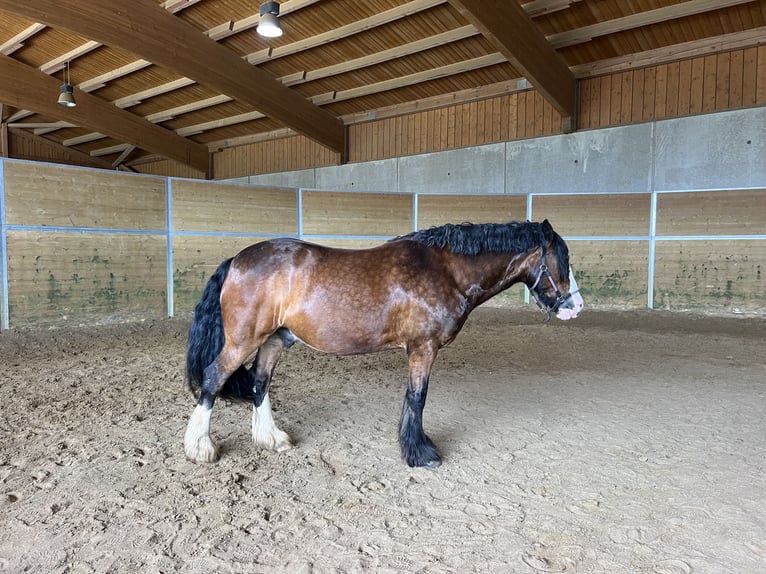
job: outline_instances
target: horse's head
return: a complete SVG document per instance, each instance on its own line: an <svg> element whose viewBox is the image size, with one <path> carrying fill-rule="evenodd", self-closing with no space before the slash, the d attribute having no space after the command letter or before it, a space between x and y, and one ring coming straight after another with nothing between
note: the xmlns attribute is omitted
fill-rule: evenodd
<svg viewBox="0 0 766 574"><path fill-rule="evenodd" d="M549 320L552 313L558 318L564 320L575 318L583 308L584 303L569 263L568 247L562 238L555 232L547 219L542 222L541 227L544 241L540 248L530 257L527 278L525 282L531 294L542 311L547 313Z"/></svg>

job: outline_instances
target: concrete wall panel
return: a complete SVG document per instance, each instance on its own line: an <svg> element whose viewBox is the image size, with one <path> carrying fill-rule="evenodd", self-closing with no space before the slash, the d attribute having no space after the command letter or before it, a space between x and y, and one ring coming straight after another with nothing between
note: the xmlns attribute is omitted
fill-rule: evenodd
<svg viewBox="0 0 766 574"><path fill-rule="evenodd" d="M623 127L589 131L506 143L507 151L507 193L520 194L539 193L586 192L650 192L652 161L652 124L641 124Z"/></svg>
<svg viewBox="0 0 766 574"><path fill-rule="evenodd" d="M698 189L731 189L749 187L763 187L766 180L766 107L761 107L661 121L656 123L655 186L659 190Z"/></svg>
<svg viewBox="0 0 766 574"><path fill-rule="evenodd" d="M315 176L315 187L319 189L332 190L396 192L398 179L397 172L397 159L348 164L340 166L333 166L317 168Z"/></svg>
<svg viewBox="0 0 766 574"><path fill-rule="evenodd" d="M504 193L505 187L504 159L505 155L504 143L399 158L399 191L410 193L448 193L477 194Z"/></svg>

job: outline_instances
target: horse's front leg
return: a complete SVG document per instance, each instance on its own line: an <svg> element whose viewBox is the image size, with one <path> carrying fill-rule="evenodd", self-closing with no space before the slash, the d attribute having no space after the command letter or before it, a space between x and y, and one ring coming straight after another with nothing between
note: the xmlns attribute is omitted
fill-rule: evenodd
<svg viewBox="0 0 766 574"><path fill-rule="evenodd" d="M287 450L293 446L289 435L278 428L273 419L269 395L269 385L282 351L290 342L288 338L287 343L279 332L272 335L259 349L253 369L255 374L255 379L252 424L252 432L253 442L257 446L280 452Z"/></svg>
<svg viewBox="0 0 766 574"><path fill-rule="evenodd" d="M441 463L441 458L434 444L424 431L422 417L427 395L429 378L432 365L436 357L437 350L433 344L429 343L413 348L408 348L409 368L409 378L405 393L399 427L399 438L402 455L409 466L418 467L437 468Z"/></svg>

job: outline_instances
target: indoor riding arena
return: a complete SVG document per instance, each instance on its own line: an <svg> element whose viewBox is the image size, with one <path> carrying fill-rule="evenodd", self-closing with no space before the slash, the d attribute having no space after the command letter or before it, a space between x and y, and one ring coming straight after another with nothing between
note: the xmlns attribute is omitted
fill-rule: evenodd
<svg viewBox="0 0 766 574"><path fill-rule="evenodd" d="M766 568L766 1L645 0L641 2L416 0L293 0L255 4L239 0L109 0L99 3L0 0L0 573L432 573L750 574ZM283 237L328 247L299 252L326 275L263 281L274 260L258 261L256 253L300 249ZM235 364L250 382L240 402L226 399L236 377L214 388L237 343L261 329L269 314L268 338ZM476 227L499 234L534 229L532 248L516 239L502 249L485 237L469 250L455 240ZM199 398L186 385L198 333L212 340ZM436 258L482 269L482 279L460 292L457 275L435 275L428 263ZM420 303L395 316L358 293L367 292ZM360 320L366 333L380 332L381 344L345 340L331 347ZM462 315L448 315L449 302L423 303L459 290ZM406 454L432 441L441 458L423 459ZM309 303L284 302L322 292L315 316ZM414 246L390 264L385 246ZM423 348L436 357L430 373L417 362ZM436 324L452 328L438 341L429 334ZM444 227L453 241L425 242ZM258 245L222 269L218 265L252 244ZM501 265L498 282L490 281L489 259ZM282 36L263 37L267 24L282 26ZM265 313L264 296L283 302Z"/></svg>

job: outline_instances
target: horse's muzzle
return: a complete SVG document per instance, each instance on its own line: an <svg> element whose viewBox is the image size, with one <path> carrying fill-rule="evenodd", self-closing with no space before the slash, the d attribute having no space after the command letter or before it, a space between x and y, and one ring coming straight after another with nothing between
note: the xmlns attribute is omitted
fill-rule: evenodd
<svg viewBox="0 0 766 574"><path fill-rule="evenodd" d="M577 317L584 306L584 302L580 292L571 267L570 266L569 275L570 290L556 312L556 317L561 320L568 320Z"/></svg>

